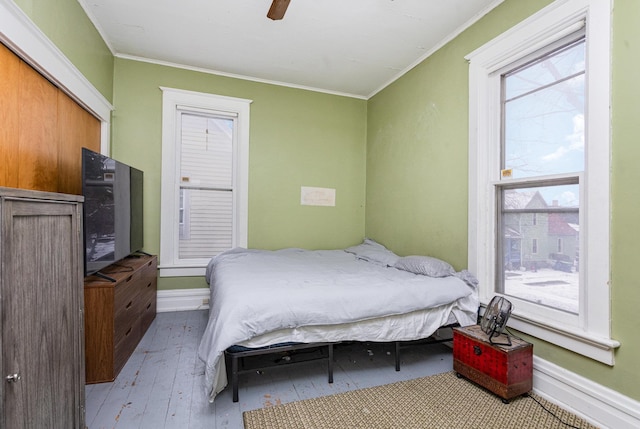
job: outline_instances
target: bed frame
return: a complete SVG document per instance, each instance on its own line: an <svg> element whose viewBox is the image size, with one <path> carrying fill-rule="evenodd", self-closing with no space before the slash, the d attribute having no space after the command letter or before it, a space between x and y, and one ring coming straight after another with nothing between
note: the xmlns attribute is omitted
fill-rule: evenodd
<svg viewBox="0 0 640 429"><path fill-rule="evenodd" d="M239 396L238 387L240 374L258 371L268 368L272 368L278 365L247 366L244 358L260 356L271 354L285 353L308 349L317 348L322 351L322 356L318 358L306 359L291 363L303 362L318 359L327 360L328 378L328 383L333 383L333 374L334 346L341 343L282 343L256 348L250 348L236 345L229 348L225 351L225 360L232 387L233 402L239 402ZM452 341L453 337L441 338L435 338L431 337L425 339L409 341L398 341L394 342L395 370L400 372L400 361L401 347L405 346L418 344L427 345L437 344ZM448 328L452 328L459 325L456 323L444 326L438 329Z"/></svg>
<svg viewBox="0 0 640 429"><path fill-rule="evenodd" d="M450 336L445 338L435 337L434 336L438 331L436 330L433 335L425 339L416 340L410 341L398 341L394 342L395 346L395 370L400 372L400 351L401 347L411 345L421 344L422 345L430 345L444 343L453 341L453 331ZM457 327L460 325L457 323L453 323L455 324L446 325L439 328L440 329Z"/></svg>
<svg viewBox="0 0 640 429"><path fill-rule="evenodd" d="M317 348L323 351L323 356L315 359L326 359L328 370L328 383L333 383L333 350L335 343L282 343L263 347L255 348L249 348L241 346L232 346L225 351L225 357L227 365L227 369L231 367L230 375L233 392L233 402L238 402L239 398L238 387L238 378L239 374L251 372L274 367L274 365L245 367L245 358L270 354L283 353L307 349ZM307 359L302 361L308 361L312 359Z"/></svg>

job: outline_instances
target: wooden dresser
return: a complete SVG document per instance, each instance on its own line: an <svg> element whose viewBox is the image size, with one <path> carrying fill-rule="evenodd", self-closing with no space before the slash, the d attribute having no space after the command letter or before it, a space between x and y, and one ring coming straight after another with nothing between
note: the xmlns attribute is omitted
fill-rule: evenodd
<svg viewBox="0 0 640 429"><path fill-rule="evenodd" d="M84 283L86 380L87 384L113 381L131 355L156 315L157 271L157 256L131 256L104 269L101 273L112 278L115 282L95 276L86 277Z"/></svg>
<svg viewBox="0 0 640 429"><path fill-rule="evenodd" d="M499 345L490 343L487 336L477 324L469 327L454 328L453 345L453 367L456 373L484 387L502 398L504 403L515 397L529 392L532 388L532 378L533 370L532 354L533 345L517 338L511 338L512 345ZM506 342L506 336L502 335L494 339L494 342Z"/></svg>

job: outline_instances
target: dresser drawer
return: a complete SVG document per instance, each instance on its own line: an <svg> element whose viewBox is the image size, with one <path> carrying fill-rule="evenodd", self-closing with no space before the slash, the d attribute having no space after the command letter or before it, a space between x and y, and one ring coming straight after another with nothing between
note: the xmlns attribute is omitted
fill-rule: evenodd
<svg viewBox="0 0 640 429"><path fill-rule="evenodd" d="M155 265L150 262L141 270L141 281L138 283L140 296L141 301L145 301L152 297L156 298L155 297L157 292L157 270Z"/></svg>
<svg viewBox="0 0 640 429"><path fill-rule="evenodd" d="M116 317L118 317L118 313L123 312L131 311L133 306L135 306L140 290L139 282L141 277L141 272L136 272L129 275L115 286L114 297L114 306Z"/></svg>
<svg viewBox="0 0 640 429"><path fill-rule="evenodd" d="M146 331L156 316L157 302L157 269L154 261L150 261L142 271L142 282L140 282L140 300L141 304L140 313L141 325L144 333Z"/></svg>
<svg viewBox="0 0 640 429"><path fill-rule="evenodd" d="M156 310L157 304L156 295L154 294L153 296L149 297L145 304L140 317L140 322L143 333L147 330L156 316Z"/></svg>
<svg viewBox="0 0 640 429"><path fill-rule="evenodd" d="M114 348L114 373L118 374L127 361L128 359L135 349L142 336L141 328L139 323L136 323L129 326L128 330L119 338Z"/></svg>
<svg viewBox="0 0 640 429"><path fill-rule="evenodd" d="M139 288L135 287L135 284L125 283L127 284L117 285L115 292L115 300L119 305L116 304L116 308L114 318L114 328L115 342L118 342L135 323L140 314L140 305L141 307Z"/></svg>

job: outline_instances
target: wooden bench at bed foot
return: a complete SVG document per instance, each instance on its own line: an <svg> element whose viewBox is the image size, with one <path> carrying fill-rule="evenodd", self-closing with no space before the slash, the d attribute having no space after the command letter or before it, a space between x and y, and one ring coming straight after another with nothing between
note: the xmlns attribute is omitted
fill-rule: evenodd
<svg viewBox="0 0 640 429"><path fill-rule="evenodd" d="M239 374L275 367L276 365L266 365L250 367L245 367L245 363L244 358L283 353L294 352L300 350L317 348L323 351L322 356L317 358L301 360L298 362L304 362L316 359L327 359L328 365L328 383L333 383L333 348L335 343L282 343L278 344L256 348L250 348L236 345L229 348L225 351L225 358L227 366L227 372L230 376L230 379L233 391L233 402L238 402L239 398L238 389L238 378ZM228 370L230 365L231 371ZM298 363L293 361L290 363Z"/></svg>

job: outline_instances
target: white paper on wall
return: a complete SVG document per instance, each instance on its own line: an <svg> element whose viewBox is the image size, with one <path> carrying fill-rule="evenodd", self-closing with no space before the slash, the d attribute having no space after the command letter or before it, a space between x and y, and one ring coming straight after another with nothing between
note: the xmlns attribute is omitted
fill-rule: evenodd
<svg viewBox="0 0 640 429"><path fill-rule="evenodd" d="M335 206L335 202L336 190L331 188L307 187L302 186L301 189L301 205L324 206Z"/></svg>

